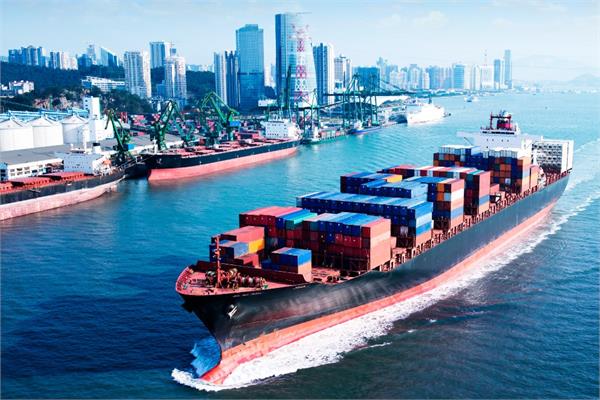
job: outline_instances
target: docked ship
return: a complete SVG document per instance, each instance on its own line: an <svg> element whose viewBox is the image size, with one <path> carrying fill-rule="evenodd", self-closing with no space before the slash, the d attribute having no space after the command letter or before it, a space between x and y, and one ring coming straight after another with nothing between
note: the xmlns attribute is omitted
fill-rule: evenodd
<svg viewBox="0 0 600 400"><path fill-rule="evenodd" d="M99 146L95 146L92 150L84 149L73 149L62 157L64 165L63 170L46 173L36 176L16 178L0 183L0 220L3 220L75 204L93 199L116 189L117 185L124 177L124 171L119 168L113 167L109 158L100 152Z"/></svg>
<svg viewBox="0 0 600 400"><path fill-rule="evenodd" d="M248 166L289 156L295 153L301 141L297 125L289 120L276 120L263 122L265 136L255 133L247 137L231 141L225 141L213 146L194 146L163 151L150 157L146 161L149 181L161 181L200 176Z"/></svg>
<svg viewBox="0 0 600 400"><path fill-rule="evenodd" d="M357 121L354 125L348 132L349 134L356 135L361 135L369 133L380 130L382 128L381 125L370 125L364 126L362 122L361 121Z"/></svg>
<svg viewBox="0 0 600 400"><path fill-rule="evenodd" d="M445 109L438 105L433 104L430 100L427 104L418 100L414 100L406 103L403 111L398 114L397 119L398 123L414 124L432 122L440 120L445 117Z"/></svg>
<svg viewBox="0 0 600 400"><path fill-rule="evenodd" d="M240 228L216 235L209 247L209 258L186 267L177 279L176 290L184 300L183 308L197 315L221 347L221 359L212 369L202 374L201 379L220 385L241 364L316 332L427 292L466 273L486 258L524 236L547 215L565 190L572 166L573 142L568 140L546 140L542 136L522 135L508 112L490 116L490 124L475 133L458 133L472 144L442 146L433 157L433 165L418 167L403 164L371 172L352 173L340 177L341 192L318 192L298 197L296 207L267 207L239 214Z"/></svg>

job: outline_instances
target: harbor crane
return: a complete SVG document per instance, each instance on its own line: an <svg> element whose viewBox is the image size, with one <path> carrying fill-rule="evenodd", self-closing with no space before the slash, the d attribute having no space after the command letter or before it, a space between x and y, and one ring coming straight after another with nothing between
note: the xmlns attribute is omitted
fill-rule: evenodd
<svg viewBox="0 0 600 400"><path fill-rule="evenodd" d="M205 95L199 105L199 122L206 139L206 146L214 146L219 144L221 140L221 136L225 133L225 140L229 141L233 140L233 132L236 126L233 118L239 115L239 112L228 106L215 92L211 91Z"/></svg>
<svg viewBox="0 0 600 400"><path fill-rule="evenodd" d="M158 119L152 124L153 128L151 132L151 139L155 140L158 150L161 151L166 150L166 134L173 125L177 130L179 135L186 146L193 144L194 140L193 130L184 126L185 120L179 109L176 102L172 100L169 100L163 109Z"/></svg>
<svg viewBox="0 0 600 400"><path fill-rule="evenodd" d="M115 116L115 111L111 109L106 110L107 120L105 127L106 130L109 124L111 124L117 144L113 148L116 152L116 160L117 164L122 165L129 161L131 157L129 150L129 143L131 140L131 135L130 131L123 126L120 119Z"/></svg>

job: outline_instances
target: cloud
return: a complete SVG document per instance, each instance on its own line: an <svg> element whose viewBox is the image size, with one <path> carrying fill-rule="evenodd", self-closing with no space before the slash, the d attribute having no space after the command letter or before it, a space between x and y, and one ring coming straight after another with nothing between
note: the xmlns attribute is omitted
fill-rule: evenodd
<svg viewBox="0 0 600 400"><path fill-rule="evenodd" d="M447 23L447 19L446 15L439 11L435 10L421 17L417 17L413 19L413 25L417 27L439 27L443 26Z"/></svg>
<svg viewBox="0 0 600 400"><path fill-rule="evenodd" d="M378 25L383 28L394 28L399 27L406 23L406 18L401 15L397 13L393 13L391 14L386 16L380 19Z"/></svg>

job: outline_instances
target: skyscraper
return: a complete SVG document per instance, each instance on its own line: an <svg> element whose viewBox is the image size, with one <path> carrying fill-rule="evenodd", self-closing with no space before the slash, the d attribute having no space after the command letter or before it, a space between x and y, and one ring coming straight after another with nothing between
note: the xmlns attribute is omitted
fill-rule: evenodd
<svg viewBox="0 0 600 400"><path fill-rule="evenodd" d="M505 86L504 82L505 80L505 74L504 67L505 69L504 61L500 59L495 59L494 62L494 88L497 89L503 89Z"/></svg>
<svg viewBox="0 0 600 400"><path fill-rule="evenodd" d="M320 105L333 103L334 98L324 94L329 93L333 93L335 86L335 82L334 47L330 44L325 44L321 43L312 49L315 62L316 78L317 100Z"/></svg>
<svg viewBox="0 0 600 400"><path fill-rule="evenodd" d="M186 66L184 57L178 56L165 58L165 88L167 97L173 99L177 100L180 105L185 105L187 97Z"/></svg>
<svg viewBox="0 0 600 400"><path fill-rule="evenodd" d="M481 88L481 68L480 66L476 64L472 66L471 71L470 89L473 90L480 90Z"/></svg>
<svg viewBox="0 0 600 400"><path fill-rule="evenodd" d="M239 88L240 108L247 110L258 107L258 100L264 97L264 55L263 30L254 24L248 24L236 31L236 46L239 65Z"/></svg>
<svg viewBox="0 0 600 400"><path fill-rule="evenodd" d="M469 90L471 87L471 70L468 65L458 63L453 65L452 72L452 76L453 88L458 89Z"/></svg>
<svg viewBox="0 0 600 400"><path fill-rule="evenodd" d="M214 65L215 83L215 92L225 103L229 105L227 97L227 84L226 79L227 71L225 57L225 53L214 53L214 60L213 67Z"/></svg>
<svg viewBox="0 0 600 400"><path fill-rule="evenodd" d="M94 63L94 65L98 63L96 47L94 44L89 44L86 50L86 54L93 65Z"/></svg>
<svg viewBox="0 0 600 400"><path fill-rule="evenodd" d="M512 89L513 86L512 81L512 67L511 50L508 49L504 51L504 69L505 67L504 76L504 84L505 84L507 88Z"/></svg>
<svg viewBox="0 0 600 400"><path fill-rule="evenodd" d="M308 31L308 26L304 21L304 13L286 13L275 15L276 41L276 52L277 92L280 102L289 101L301 106L313 104L316 85L311 41ZM286 83L288 71L290 75L289 89ZM283 98L287 92L288 98Z"/></svg>
<svg viewBox="0 0 600 400"><path fill-rule="evenodd" d="M106 48L102 47L100 47L101 65L109 67L117 67L118 65L118 58L116 54L110 50Z"/></svg>
<svg viewBox="0 0 600 400"><path fill-rule="evenodd" d="M335 81L336 87L342 88L346 88L348 84L352 78L352 64L351 59L343 55L340 55L334 59L335 69L334 67Z"/></svg>
<svg viewBox="0 0 600 400"><path fill-rule="evenodd" d="M483 65L479 68L481 68L481 89L484 90L489 90L494 88L494 67L491 65Z"/></svg>
<svg viewBox="0 0 600 400"><path fill-rule="evenodd" d="M239 66L237 53L233 51L225 52L221 53L214 53L214 59L215 87L215 91L227 105L233 108L238 108L240 100L239 79Z"/></svg>
<svg viewBox="0 0 600 400"><path fill-rule="evenodd" d="M156 68L163 67L165 63L165 59L171 56L171 49L173 45L172 43L164 41L158 41L156 42L150 42L150 61L151 68Z"/></svg>
<svg viewBox="0 0 600 400"><path fill-rule="evenodd" d="M225 52L226 80L227 104L233 108L238 108L240 105L240 90L239 57L237 53L233 51Z"/></svg>
<svg viewBox="0 0 600 400"><path fill-rule="evenodd" d="M129 92L143 98L151 98L150 60L148 52L129 51L124 53L124 65L126 85Z"/></svg>

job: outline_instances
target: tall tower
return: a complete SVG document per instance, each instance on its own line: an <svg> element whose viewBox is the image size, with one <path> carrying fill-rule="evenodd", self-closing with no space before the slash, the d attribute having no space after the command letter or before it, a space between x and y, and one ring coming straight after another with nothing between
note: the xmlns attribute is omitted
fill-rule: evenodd
<svg viewBox="0 0 600 400"><path fill-rule="evenodd" d="M124 64L126 85L129 92L143 98L151 98L150 62L148 52L130 51L124 53Z"/></svg>
<svg viewBox="0 0 600 400"><path fill-rule="evenodd" d="M333 103L334 98L324 94L329 93L333 93L335 88L335 76L334 53L334 47L330 44L324 44L322 43L313 48L313 52L315 63L317 96L317 100L320 105Z"/></svg>
<svg viewBox="0 0 600 400"><path fill-rule="evenodd" d="M180 105L185 105L187 97L186 66L184 57L178 56L173 57L168 57L165 61L165 86L167 97L177 100Z"/></svg>
<svg viewBox="0 0 600 400"><path fill-rule="evenodd" d="M225 53L214 53L214 63L213 63L215 78L215 92L224 102L228 104L227 93L227 71L225 57Z"/></svg>
<svg viewBox="0 0 600 400"><path fill-rule="evenodd" d="M307 25L304 21L304 13L287 13L276 15L276 49L277 91L280 103L287 100L282 98L287 91L289 100L297 106L312 105L315 99L316 85L312 47ZM290 84L287 88L287 75L290 71Z"/></svg>
<svg viewBox="0 0 600 400"><path fill-rule="evenodd" d="M165 59L171 56L171 51L173 44L169 42L163 41L158 41L156 42L150 42L150 48L151 68L157 68L165 66Z"/></svg>
<svg viewBox="0 0 600 400"><path fill-rule="evenodd" d="M512 89L513 84L512 83L512 67L511 50L508 49L504 51L504 84L505 84L507 88Z"/></svg>
<svg viewBox="0 0 600 400"><path fill-rule="evenodd" d="M236 30L236 46L239 65L239 71L240 107L246 110L256 108L258 104L258 100L264 97L264 55L263 32L256 24L250 24Z"/></svg>

